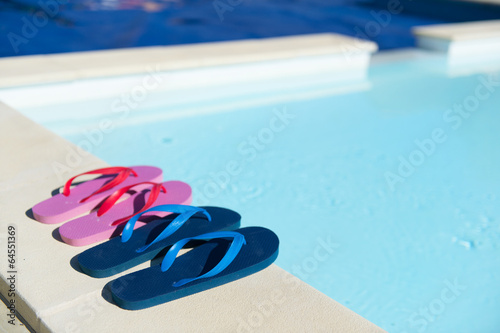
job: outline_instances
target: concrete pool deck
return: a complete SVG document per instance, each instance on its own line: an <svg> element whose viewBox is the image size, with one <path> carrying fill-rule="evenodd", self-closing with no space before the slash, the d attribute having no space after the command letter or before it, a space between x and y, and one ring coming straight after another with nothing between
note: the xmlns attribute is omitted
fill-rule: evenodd
<svg viewBox="0 0 500 333"><path fill-rule="evenodd" d="M128 311L120 309L109 301L109 295L103 287L115 277L104 279L93 279L74 269L74 257L88 247L76 248L59 241L55 229L60 225L47 225L36 222L29 217L29 209L36 203L45 199L64 182L53 169L56 161L70 166L72 175L107 165L91 154L78 155L76 146L39 125L5 104L0 103L0 138L3 143L0 153L7 158L0 168L0 240L3 244L7 241L8 227L13 226L15 230L16 258L14 270L5 264L0 267L0 292L5 300L15 299L16 309L34 332L95 332L106 331L189 332L303 332L308 331L331 332L385 332L376 326L275 265L247 278L198 294L142 311ZM274 50L265 57L259 56L262 44L255 45L255 41L238 42L238 54L226 55L232 49L218 43L210 55L210 46L204 45L206 52L180 65L182 57L194 53L177 51L177 56L165 59L166 50L126 50L81 54L29 57L0 60L0 85L4 87L77 80L82 78L142 73L147 66L159 64L163 71L211 65L235 64L249 61L299 59L312 56L332 56L323 61L337 60L329 69L363 71L367 69L370 53L377 49L373 44L331 35L273 39ZM351 59L345 58L346 42L357 50ZM4 314L0 328L14 333ZM13 281L16 297L8 296ZM225 62L216 62L224 53L227 57ZM26 331L23 326L15 326L16 331ZM133 269L146 267L147 263ZM150 57L137 57L146 54Z"/></svg>

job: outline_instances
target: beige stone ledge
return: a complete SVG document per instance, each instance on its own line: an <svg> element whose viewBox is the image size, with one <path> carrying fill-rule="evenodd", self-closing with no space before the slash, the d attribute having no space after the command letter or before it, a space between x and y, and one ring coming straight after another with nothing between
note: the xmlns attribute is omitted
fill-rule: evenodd
<svg viewBox="0 0 500 333"><path fill-rule="evenodd" d="M429 37L452 41L479 40L500 37L500 20L492 20L488 21L483 21L448 24L441 24L417 27L413 29L414 34L419 38L422 37Z"/></svg>
<svg viewBox="0 0 500 333"><path fill-rule="evenodd" d="M326 33L320 34L260 39L224 42L192 44L187 45L150 47L58 54L0 58L0 88L75 80L86 78L108 77L129 74L138 74L150 71L171 71L204 67L219 66L301 58L330 55L343 55L347 58L360 54L370 54L376 51L378 47L374 43L336 34Z"/></svg>
<svg viewBox="0 0 500 333"><path fill-rule="evenodd" d="M491 21L484 21L450 24L445 24L417 27L412 30L417 39L417 44L419 48L442 53L447 57L447 67L452 75L466 75L473 73L495 70L498 69L500 58L500 20L493 20Z"/></svg>
<svg viewBox="0 0 500 333"><path fill-rule="evenodd" d="M486 57L500 59L500 20L494 20L490 21L485 21L449 24L442 24L417 27L412 30L417 39L417 45L422 48L437 51L446 52L449 57L454 57L477 56L480 58Z"/></svg>

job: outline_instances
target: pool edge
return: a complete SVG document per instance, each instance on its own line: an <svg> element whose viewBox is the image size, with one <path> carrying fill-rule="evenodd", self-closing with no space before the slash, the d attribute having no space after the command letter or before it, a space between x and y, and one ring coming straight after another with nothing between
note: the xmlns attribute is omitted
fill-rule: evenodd
<svg viewBox="0 0 500 333"><path fill-rule="evenodd" d="M343 55L342 59L335 61L342 64L343 70L357 70L367 66L366 61L360 61L356 58L360 55L368 55L376 52L378 48L375 43L334 33L322 33L305 35L231 41L179 45L146 47L69 53L0 58L0 88L70 81L81 79L109 77L132 74L142 74L150 72L167 71L262 62L276 60L300 59L314 56L337 55Z"/></svg>

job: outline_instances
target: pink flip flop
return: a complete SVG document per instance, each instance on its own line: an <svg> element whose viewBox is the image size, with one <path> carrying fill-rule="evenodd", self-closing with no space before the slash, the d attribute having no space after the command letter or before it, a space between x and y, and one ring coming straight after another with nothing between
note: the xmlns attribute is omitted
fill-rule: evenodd
<svg viewBox="0 0 500 333"><path fill-rule="evenodd" d="M54 224L66 221L88 212L95 208L104 199L119 187L123 187L133 184L145 182L162 182L162 169L150 166L134 166L129 168L123 167L113 167L98 169L83 173L73 177L66 182L62 193L56 195L35 205L32 209L34 218L40 222L48 224ZM103 176L84 182L70 189L71 184L76 177L90 174L99 174Z"/></svg>
<svg viewBox="0 0 500 333"><path fill-rule="evenodd" d="M133 216L146 210L154 205L175 204L190 205L192 198L192 191L190 186L184 182L176 181L170 181L158 184L151 183L151 182L127 186L118 190L107 198L102 204L97 212L93 212L89 214L67 222L59 228L59 233L63 241L74 246L82 246L87 245L114 237L119 235L127 221ZM136 223L134 229L143 225L149 220L161 218L169 214L163 211L152 211L142 215L141 220ZM150 188L142 191L138 191L122 202L116 203L121 196L132 188L134 189L145 185Z"/></svg>

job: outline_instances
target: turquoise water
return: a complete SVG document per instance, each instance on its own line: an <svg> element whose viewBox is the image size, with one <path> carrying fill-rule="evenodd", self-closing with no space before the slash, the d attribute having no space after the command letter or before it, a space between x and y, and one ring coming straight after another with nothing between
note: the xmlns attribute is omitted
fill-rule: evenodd
<svg viewBox="0 0 500 333"><path fill-rule="evenodd" d="M500 329L500 157L498 146L500 139L500 72L451 77L434 59L375 64L369 73L369 87L346 94L325 93L336 87L332 82L308 89L323 93L300 98L291 90L287 98L254 106L250 103L227 109L216 107L225 103L213 95L200 103L202 92L185 92L187 101L180 105L167 92L159 106L133 109L127 116L127 121L114 121L118 113L109 114L110 100L25 110L55 132L82 146L94 135L95 144L90 145L90 151L112 165L154 164L163 168L166 179L183 180L193 185L195 205L221 205L241 212L244 226L259 225L273 229L281 239L280 255L276 263L322 292L390 332L468 332L497 333ZM47 110L68 114L89 110L98 115L100 106L114 126L100 138L95 129L105 116L90 116L84 120L42 121ZM191 115L182 109L196 109L212 102L212 111ZM230 99L253 101L253 96L241 96ZM238 90L235 86L212 89Z"/></svg>

